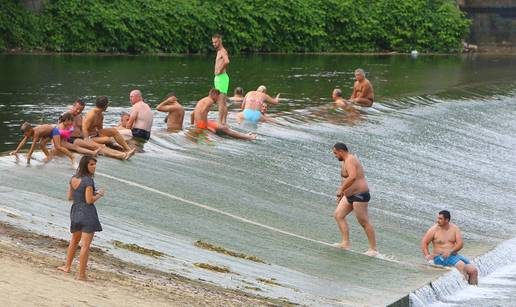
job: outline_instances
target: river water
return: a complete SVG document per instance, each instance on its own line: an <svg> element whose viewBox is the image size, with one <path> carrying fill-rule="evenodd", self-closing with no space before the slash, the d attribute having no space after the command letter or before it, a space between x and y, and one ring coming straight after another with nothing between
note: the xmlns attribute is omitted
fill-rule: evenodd
<svg viewBox="0 0 516 307"><path fill-rule="evenodd" d="M486 297L498 297L497 305L510 305L515 295L508 295L516 277L511 239L515 237L516 171L514 160L516 145L516 56L421 56L417 58L406 56L262 55L231 57L230 90L241 85L246 91L265 83L271 94L282 92L283 101L269 110L280 124L262 124L258 127L239 126L235 121L236 109L230 109L229 124L238 131L257 131L258 141L246 142L215 136L201 142L194 142L183 133L167 133L163 114L156 114L151 140L145 144L142 151L126 162L100 157L95 182L108 193L97 205L104 231L96 235L94 244L123 259L228 287L309 305L386 305L410 293L413 304L484 305ZM35 160L29 167L6 155L20 140L19 126L21 122L50 123L78 97L89 98L88 111L97 95L108 95L111 100L104 126L116 125L120 113L129 108L128 91L138 87L154 108L169 91L174 91L189 113L197 100L205 96L212 85L212 57L192 56L65 56L1 55L0 60L0 132L0 220L68 240L69 204L65 199L67 183L73 171L64 157L45 164ZM343 141L362 160L371 189L370 216L377 233L378 246L385 259L371 258L360 254L367 249L366 237L352 215L349 219L354 253L328 246L340 238L332 214L335 207L334 194L339 181L339 165L330 151L335 141ZM426 266L418 246L421 238L441 209L451 210L452 221L461 227L466 243L462 253L472 259L498 247L476 261L482 270L480 286L469 288L457 273ZM364 67L375 88L378 105L375 109L363 110L358 118L350 118L344 113L327 110L332 89L337 86L350 94L354 68ZM265 260L264 264L212 252L194 246L197 239ZM166 253L157 259L113 247L112 240L136 244ZM232 273L219 273L195 267L194 262L227 267Z"/></svg>

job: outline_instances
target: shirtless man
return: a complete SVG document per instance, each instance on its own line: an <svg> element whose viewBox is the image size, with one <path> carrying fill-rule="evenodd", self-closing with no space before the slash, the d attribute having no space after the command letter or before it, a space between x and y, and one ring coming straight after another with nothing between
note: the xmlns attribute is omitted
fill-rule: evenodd
<svg viewBox="0 0 516 307"><path fill-rule="evenodd" d="M219 125L216 121L208 120L208 114L211 107L215 102L221 94L218 89L212 89L207 97L201 99L197 104L194 110L191 115L191 124L194 124L197 129L208 130L214 133L222 135L227 135L234 138L248 140L256 140L256 134L245 134L232 130L228 126Z"/></svg>
<svg viewBox="0 0 516 307"><path fill-rule="evenodd" d="M279 92L275 98L270 97L267 93L267 89L264 85L260 85L256 91L251 91L247 93L244 99L242 106L243 111L239 117L239 120L243 121L244 120L254 123L259 122L262 116L262 106L264 103L279 104Z"/></svg>
<svg viewBox="0 0 516 307"><path fill-rule="evenodd" d="M69 111L74 117L73 124L73 130L70 139L71 144L91 150L96 151L94 150L100 149L99 153L105 156L116 158L122 160L128 158L128 156L126 153L111 149L107 147L103 144L100 144L88 139L83 139L82 132L82 126L83 118L82 113L85 107L85 101L81 99L77 99Z"/></svg>
<svg viewBox="0 0 516 307"><path fill-rule="evenodd" d="M170 131L177 131L182 130L183 123L185 111L181 104L179 103L175 94L173 93L169 93L166 99L157 106L157 110L161 112L167 112L168 114L164 121L167 123L167 129Z"/></svg>
<svg viewBox="0 0 516 307"><path fill-rule="evenodd" d="M357 105L365 107L370 107L373 105L374 95L374 91L372 85L369 80L365 78L365 73L363 69L357 68L354 73L356 81L353 88L353 93L348 101Z"/></svg>
<svg viewBox="0 0 516 307"><path fill-rule="evenodd" d="M433 261L435 265L454 266L460 271L465 274L469 284L474 285L478 285L478 271L474 265L466 258L457 253L463 248L463 241L460 230L456 225L450 222L451 217L449 211L443 210L439 212L437 219L437 223L430 228L422 239L421 245L421 249L425 257L429 261ZM433 246L431 254L429 251L428 246L431 242Z"/></svg>
<svg viewBox="0 0 516 307"><path fill-rule="evenodd" d="M105 96L101 96L96 99L96 107L88 112L82 123L82 135L85 141L91 140L98 143L103 144L111 141L112 136L118 144L121 145L125 152L124 160L128 158L135 153L136 148L131 149L116 128L103 128L103 120L104 118L103 113L107 110L108 104L108 98Z"/></svg>
<svg viewBox="0 0 516 307"><path fill-rule="evenodd" d="M218 96L217 100L219 115L219 125L226 125L227 109L226 101L226 97L228 92L229 84L229 77L226 71L228 64L230 63L227 51L222 44L222 36L219 34L214 34L212 37L212 42L213 46L217 51L215 60L214 75L215 73L214 82L214 88L220 91L221 94Z"/></svg>
<svg viewBox="0 0 516 307"><path fill-rule="evenodd" d="M153 121L153 113L149 105L144 102L142 95L140 91L136 89L130 92L130 101L132 105L130 113L130 118L125 127L132 130L132 137L141 138L145 140L149 140L151 132Z"/></svg>
<svg viewBox="0 0 516 307"><path fill-rule="evenodd" d="M334 244L338 248L350 249L349 232L346 216L354 210L358 222L364 229L369 242L369 247L365 254L369 256L375 256L378 254L376 246L375 232L373 226L369 223L368 216L368 203L370 199L369 189L365 176L363 168L357 157L349 153L347 146L342 143L336 143L333 148L333 152L335 156L341 163L341 170L342 182L336 192L337 202L337 207L334 213L334 217L342 234L342 242Z"/></svg>

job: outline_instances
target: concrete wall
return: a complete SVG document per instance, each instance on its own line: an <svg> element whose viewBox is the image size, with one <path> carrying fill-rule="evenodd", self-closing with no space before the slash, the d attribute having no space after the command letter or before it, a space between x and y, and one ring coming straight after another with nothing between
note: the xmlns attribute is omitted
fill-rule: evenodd
<svg viewBox="0 0 516 307"><path fill-rule="evenodd" d="M457 0L460 9L463 10L472 21L469 38L466 40L470 43L478 45L480 50L484 50L488 51L497 50L516 52L516 0Z"/></svg>

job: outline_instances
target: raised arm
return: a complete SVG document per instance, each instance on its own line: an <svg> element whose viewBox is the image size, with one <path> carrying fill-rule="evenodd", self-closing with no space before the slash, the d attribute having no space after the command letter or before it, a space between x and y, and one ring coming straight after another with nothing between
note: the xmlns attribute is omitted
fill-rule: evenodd
<svg viewBox="0 0 516 307"><path fill-rule="evenodd" d="M171 112L175 110L176 108L176 103L179 104L177 100L168 98L162 102L156 107L157 111L164 112Z"/></svg>
<svg viewBox="0 0 516 307"><path fill-rule="evenodd" d="M424 255L424 256L427 260L431 260L433 259L433 255L429 252L428 246L432 241L434 236L435 230L435 226L433 226L427 231L423 238L421 242L421 249Z"/></svg>
<svg viewBox="0 0 516 307"><path fill-rule="evenodd" d="M278 93L275 98L270 97L272 96L266 95L266 96L264 100L267 102L274 104L278 104L279 103L279 99L280 93Z"/></svg>

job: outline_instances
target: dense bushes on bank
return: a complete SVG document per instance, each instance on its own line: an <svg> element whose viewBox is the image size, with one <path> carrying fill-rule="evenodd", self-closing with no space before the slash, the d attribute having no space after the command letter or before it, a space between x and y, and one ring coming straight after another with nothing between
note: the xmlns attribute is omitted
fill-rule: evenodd
<svg viewBox="0 0 516 307"><path fill-rule="evenodd" d="M454 52L461 48L461 40L467 34L469 23L451 0L225 0L221 1L181 0L48 0L43 11L37 14L28 11L21 7L16 0L0 0L0 49L17 48L32 50L92 52L159 52L192 53L206 52L210 47L210 36L217 31L223 34L226 47L232 51L298 52L321 51L333 52L346 51L356 52L373 51L408 51L414 49L425 51Z"/></svg>

